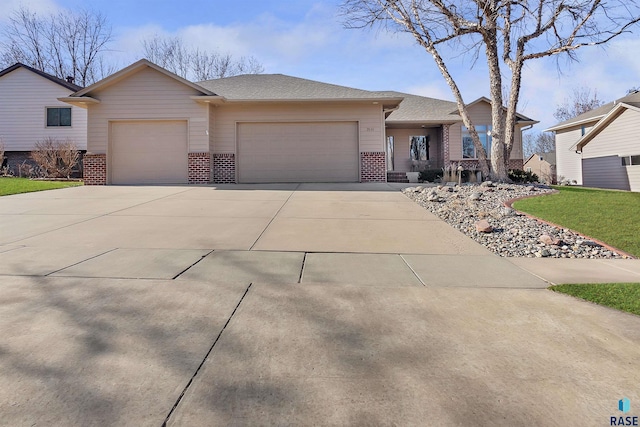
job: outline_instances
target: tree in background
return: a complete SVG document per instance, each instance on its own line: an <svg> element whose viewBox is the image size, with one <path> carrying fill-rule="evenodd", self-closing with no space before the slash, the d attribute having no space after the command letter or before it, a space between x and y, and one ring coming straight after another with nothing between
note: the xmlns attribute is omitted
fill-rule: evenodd
<svg viewBox="0 0 640 427"><path fill-rule="evenodd" d="M222 54L217 52L200 50L186 46L180 37L161 37L157 35L143 41L143 54L150 61L186 79L194 81L201 81L232 76L242 74L259 74L264 72L264 68L255 57L246 57L234 58L230 53Z"/></svg>
<svg viewBox="0 0 640 427"><path fill-rule="evenodd" d="M547 153L555 151L555 143L554 134L550 132L543 132L531 133L531 132L525 134L523 138L523 154L525 160L534 154L538 154Z"/></svg>
<svg viewBox="0 0 640 427"><path fill-rule="evenodd" d="M30 11L27 7L21 7L10 15L9 20L2 33L3 37L0 43L0 64L3 68L19 62L62 79L72 77L75 83L82 86L89 85L113 72L113 67L107 66L104 56L112 39L111 27L103 13L87 10L71 11L65 10L56 14L40 15Z"/></svg>
<svg viewBox="0 0 640 427"><path fill-rule="evenodd" d="M640 20L640 12L635 0L538 0L534 2L523 0L342 0L342 14L348 28L361 28L380 25L392 31L409 33L433 59L455 97L464 126L469 128L483 174L499 180L507 180L508 164L514 141L517 107L520 95L522 72L525 62L564 53L571 59L576 59L576 50L585 46L603 45L627 31ZM460 89L445 60L444 53L460 54L471 51L476 59L483 55L488 64L489 90L492 105L492 144L489 162L468 111ZM510 81L508 95L503 93L503 79Z"/></svg>
<svg viewBox="0 0 640 427"><path fill-rule="evenodd" d="M553 115L558 121L562 122L573 118L584 113L601 106L605 103L598 98L597 92L594 88L592 95L591 89L586 87L573 88L572 96L565 99L563 103L557 106L556 110Z"/></svg>

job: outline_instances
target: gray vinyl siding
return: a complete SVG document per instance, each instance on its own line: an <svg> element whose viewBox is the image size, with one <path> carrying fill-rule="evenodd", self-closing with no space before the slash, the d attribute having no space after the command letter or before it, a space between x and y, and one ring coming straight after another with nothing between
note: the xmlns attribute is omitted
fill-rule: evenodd
<svg viewBox="0 0 640 427"><path fill-rule="evenodd" d="M57 98L69 96L72 92L68 89L24 68L19 68L0 77L0 136L7 151L32 151L37 141L50 137L60 140L72 140L80 150L86 149L87 133L87 110L58 101ZM46 127L46 107L53 107L72 108L72 121L70 127Z"/></svg>
<svg viewBox="0 0 640 427"><path fill-rule="evenodd" d="M630 184L626 166L622 166L620 157L616 155L582 159L583 185L587 187L592 187L623 190L630 190Z"/></svg>
<svg viewBox="0 0 640 427"><path fill-rule="evenodd" d="M195 95L201 95L198 91L151 68L146 67L141 70L97 91L87 94L100 100L101 104L91 105L89 111L88 151L95 153L106 153L109 140L109 123L113 121L142 120L188 120L188 152L209 152L209 122L208 105L200 104L189 97Z"/></svg>

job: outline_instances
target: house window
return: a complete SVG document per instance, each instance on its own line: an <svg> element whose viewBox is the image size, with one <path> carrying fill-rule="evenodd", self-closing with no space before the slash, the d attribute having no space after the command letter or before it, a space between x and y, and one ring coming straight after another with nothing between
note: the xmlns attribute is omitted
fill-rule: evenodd
<svg viewBox="0 0 640 427"><path fill-rule="evenodd" d="M47 127L58 127L62 126L66 127L71 126L71 108L69 107L58 108L58 107L46 108L46 117Z"/></svg>
<svg viewBox="0 0 640 427"><path fill-rule="evenodd" d="M387 139L387 170L389 171L393 171L394 169L394 136L388 136Z"/></svg>
<svg viewBox="0 0 640 427"><path fill-rule="evenodd" d="M429 136L410 136L410 155L412 161L424 161L429 160Z"/></svg>
<svg viewBox="0 0 640 427"><path fill-rule="evenodd" d="M462 140L463 158L476 159L477 155L475 147L469 131L466 127L462 126ZM492 128L491 125L476 125L475 127L482 145L483 146L488 157L490 156L491 146L491 139L490 133Z"/></svg>
<svg viewBox="0 0 640 427"><path fill-rule="evenodd" d="M621 158L622 162L622 166L627 166L640 165L640 155L635 155L631 156L625 156Z"/></svg>

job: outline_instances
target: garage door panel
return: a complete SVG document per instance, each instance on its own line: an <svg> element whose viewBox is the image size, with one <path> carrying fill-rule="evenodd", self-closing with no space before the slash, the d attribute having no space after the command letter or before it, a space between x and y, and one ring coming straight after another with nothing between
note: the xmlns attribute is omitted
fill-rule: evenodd
<svg viewBox="0 0 640 427"><path fill-rule="evenodd" d="M238 125L238 165L240 182L358 182L358 122L308 122L306 123L242 123Z"/></svg>
<svg viewBox="0 0 640 427"><path fill-rule="evenodd" d="M111 128L111 149L110 162L111 184L171 184L188 182L187 121L155 121L153 122L113 122Z"/></svg>

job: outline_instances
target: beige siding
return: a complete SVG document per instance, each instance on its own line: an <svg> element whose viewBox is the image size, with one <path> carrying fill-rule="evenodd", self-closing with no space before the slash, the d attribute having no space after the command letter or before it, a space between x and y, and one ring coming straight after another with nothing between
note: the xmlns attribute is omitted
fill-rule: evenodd
<svg viewBox="0 0 640 427"><path fill-rule="evenodd" d="M462 154L462 122L451 125L449 133L449 145L450 149L449 154L450 160L455 161L464 160ZM491 125L492 121L490 104L483 102L479 102L469 108L470 117L474 125ZM511 154L511 159L523 159L522 140L521 130L523 126L516 126L516 134L514 138L514 145Z"/></svg>
<svg viewBox="0 0 640 427"><path fill-rule="evenodd" d="M429 157L432 168L442 167L439 163L441 145L441 133L439 128L416 129L402 129L388 128L385 135L394 137L394 171L407 172L412 170L412 166L410 158L410 141L412 136L430 135L429 146Z"/></svg>
<svg viewBox="0 0 640 427"><path fill-rule="evenodd" d="M640 141L637 136L638 126L640 119L640 113L626 108L622 113L583 147L583 172L585 185L636 191L640 191L640 166L623 166L619 156L640 155Z"/></svg>
<svg viewBox="0 0 640 427"><path fill-rule="evenodd" d="M355 121L359 122L359 152L373 151L378 152L384 151L384 128L381 117L381 105L354 103L343 104L317 103L312 104L304 103L295 104L265 103L261 104L242 104L224 105L212 107L213 113L211 118L213 133L211 152L220 153L236 153L236 124L244 122L288 122Z"/></svg>
<svg viewBox="0 0 640 427"><path fill-rule="evenodd" d="M583 159L613 155L640 155L640 141L637 134L640 121L640 112L628 109L625 110L583 147Z"/></svg>
<svg viewBox="0 0 640 427"><path fill-rule="evenodd" d="M557 131L555 136L556 148L556 169L558 181L564 180L575 181L578 185L582 185L582 155L570 149L582 136L582 126L576 126L565 130ZM591 124L585 128L585 133L594 125Z"/></svg>
<svg viewBox="0 0 640 427"><path fill-rule="evenodd" d="M541 182L549 184L553 183L555 181L555 177L554 170L551 164L546 161L541 159L539 155L534 155L523 166L525 171L531 170L530 171L538 176Z"/></svg>
<svg viewBox="0 0 640 427"><path fill-rule="evenodd" d="M627 166L626 169L630 186L630 190L636 192L640 192L640 165L636 165L632 166Z"/></svg>
<svg viewBox="0 0 640 427"><path fill-rule="evenodd" d="M46 127L46 107L71 107L56 98L69 96L72 91L30 71L20 67L0 78L0 136L4 142L6 151L30 151L34 149L37 141L47 137L52 137L63 140L68 138L75 142L79 149L86 150L87 134L87 111L78 107L72 107L72 127Z"/></svg>
<svg viewBox="0 0 640 427"><path fill-rule="evenodd" d="M209 152L209 138L207 134L209 123L209 119L206 105L200 104L189 98L193 95L199 95L199 92L151 68L146 67L141 70L115 83L89 95L100 100L100 104L90 106L89 115L88 150L94 153L105 153L108 145L108 130L110 121L128 120L188 120L188 146L189 152Z"/></svg>

